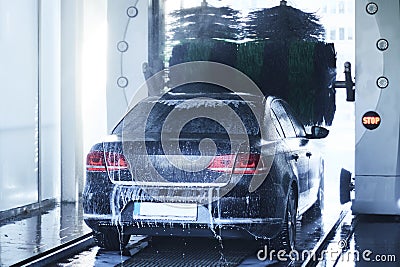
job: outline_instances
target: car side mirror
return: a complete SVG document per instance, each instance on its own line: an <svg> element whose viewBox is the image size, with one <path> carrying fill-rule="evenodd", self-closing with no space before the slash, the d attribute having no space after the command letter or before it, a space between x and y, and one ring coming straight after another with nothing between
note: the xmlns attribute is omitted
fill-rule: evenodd
<svg viewBox="0 0 400 267"><path fill-rule="evenodd" d="M321 139L327 137L330 131L325 128L320 126L312 126L311 130L311 134L307 134L307 138L312 139Z"/></svg>

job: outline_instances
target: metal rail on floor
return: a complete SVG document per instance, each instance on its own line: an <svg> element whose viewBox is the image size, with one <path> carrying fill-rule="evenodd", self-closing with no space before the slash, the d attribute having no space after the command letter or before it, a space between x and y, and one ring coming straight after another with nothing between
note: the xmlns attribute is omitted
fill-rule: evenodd
<svg viewBox="0 0 400 267"><path fill-rule="evenodd" d="M307 258L300 267L312 267L316 266L320 262L316 259L318 259L322 251L326 248L329 243L330 239L334 236L336 231L350 211L349 209L346 209L342 210L337 221L333 224L331 228L318 242L315 246L314 248Z"/></svg>
<svg viewBox="0 0 400 267"><path fill-rule="evenodd" d="M14 264L10 267L37 266L44 266L53 263L62 259L70 256L94 246L94 241L92 233L89 233L71 241L65 243L59 246L24 260Z"/></svg>

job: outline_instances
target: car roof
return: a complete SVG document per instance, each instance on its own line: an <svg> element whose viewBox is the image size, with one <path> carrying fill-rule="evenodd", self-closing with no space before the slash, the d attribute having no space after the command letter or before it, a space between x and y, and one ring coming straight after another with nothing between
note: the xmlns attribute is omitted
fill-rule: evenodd
<svg viewBox="0 0 400 267"><path fill-rule="evenodd" d="M161 100L167 101L170 100L183 100L199 98L210 98L218 100L237 100L257 102L261 102L266 98L262 97L253 95L245 93L204 93L198 92L200 93L167 93L161 96L152 96L148 97L142 101L147 101L151 102Z"/></svg>
<svg viewBox="0 0 400 267"><path fill-rule="evenodd" d="M261 94L261 91L259 96L249 93L244 90L241 92L233 92L230 90L219 85L199 82L200 83L194 83L181 85L173 88L167 92L163 94L153 97L149 97L145 100L152 101L157 101L158 99L167 100L171 99L176 100L181 100L204 97L209 98L213 98L219 100L239 100L257 102L263 102L266 97Z"/></svg>

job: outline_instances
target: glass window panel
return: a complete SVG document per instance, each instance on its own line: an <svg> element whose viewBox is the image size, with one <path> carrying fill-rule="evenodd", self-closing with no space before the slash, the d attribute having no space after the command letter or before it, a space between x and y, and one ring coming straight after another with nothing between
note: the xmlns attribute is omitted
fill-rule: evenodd
<svg viewBox="0 0 400 267"><path fill-rule="evenodd" d="M37 140L38 135L37 122L38 109L37 105L38 87L38 32L37 1L27 0L18 1L0 1L0 57L3 61L0 65L0 77L2 92L2 103L0 107L0 210L5 210L37 202L38 198L38 146Z"/></svg>
<svg viewBox="0 0 400 267"><path fill-rule="evenodd" d="M343 28L339 28L339 40L345 40L345 29Z"/></svg>
<svg viewBox="0 0 400 267"><path fill-rule="evenodd" d="M330 32L330 40L336 40L336 29L331 29Z"/></svg>
<svg viewBox="0 0 400 267"><path fill-rule="evenodd" d="M340 14L344 14L345 12L345 5L344 1L340 1L339 4L339 12Z"/></svg>

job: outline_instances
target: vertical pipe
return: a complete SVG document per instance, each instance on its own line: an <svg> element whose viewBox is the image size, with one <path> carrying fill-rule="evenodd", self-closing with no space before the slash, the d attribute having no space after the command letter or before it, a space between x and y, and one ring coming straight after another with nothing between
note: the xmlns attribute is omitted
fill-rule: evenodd
<svg viewBox="0 0 400 267"><path fill-rule="evenodd" d="M37 127L37 171L37 177L38 197L38 201L39 207L41 207L42 197L41 174L41 113L41 73L41 18L42 13L41 10L41 0L37 0L37 27L38 31L37 38L37 59L38 57L37 66Z"/></svg>
<svg viewBox="0 0 400 267"><path fill-rule="evenodd" d="M61 197L63 202L77 202L83 183L83 165L81 107L81 59L82 27L82 19L83 1L77 0L62 0L61 3Z"/></svg>

